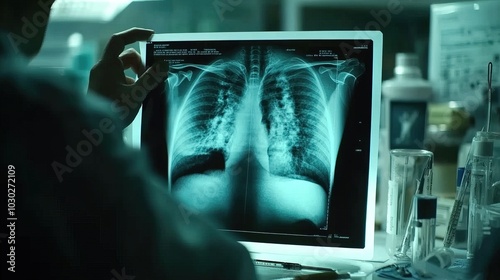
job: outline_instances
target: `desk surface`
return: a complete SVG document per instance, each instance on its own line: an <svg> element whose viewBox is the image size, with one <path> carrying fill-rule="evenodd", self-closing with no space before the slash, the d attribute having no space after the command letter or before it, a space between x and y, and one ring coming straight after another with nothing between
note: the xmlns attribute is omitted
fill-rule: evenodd
<svg viewBox="0 0 500 280"><path fill-rule="evenodd" d="M384 279L376 275L374 271L378 269L392 264L393 262L388 255L385 248L385 232L375 232L374 257L371 261L345 260L338 262L338 267L332 267L333 269L337 269L341 272L347 271L352 272L353 267L360 269L357 273L351 273L351 279L360 279L375 280ZM256 269L260 280L291 279L298 275L306 275L315 272L307 271L297 271L257 266ZM466 252L463 250L454 250L456 258L465 258ZM436 240L436 247L442 246L442 240ZM411 280L412 278L405 278Z"/></svg>

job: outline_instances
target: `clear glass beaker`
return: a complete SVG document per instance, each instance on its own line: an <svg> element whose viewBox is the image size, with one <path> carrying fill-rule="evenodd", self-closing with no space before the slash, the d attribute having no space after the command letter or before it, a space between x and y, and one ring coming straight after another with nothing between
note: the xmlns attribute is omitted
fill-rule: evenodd
<svg viewBox="0 0 500 280"><path fill-rule="evenodd" d="M386 237L386 248L390 257L397 259L409 259L409 253L412 229L410 221L411 219L411 205L415 194L432 194L432 177L433 153L427 150L413 149L395 149L390 151L390 176L389 180L388 193Z"/></svg>

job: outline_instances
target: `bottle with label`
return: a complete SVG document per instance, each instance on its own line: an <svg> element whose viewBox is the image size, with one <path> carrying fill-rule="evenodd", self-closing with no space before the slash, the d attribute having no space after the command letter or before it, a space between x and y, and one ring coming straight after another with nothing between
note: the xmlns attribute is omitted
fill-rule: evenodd
<svg viewBox="0 0 500 280"><path fill-rule="evenodd" d="M421 70L418 65L418 55L409 53L398 53L396 56L396 66L394 70L394 77L383 82L382 87L382 91L385 114L385 119L384 124L388 134L387 140L389 149L422 149L426 130L427 120L427 106L433 95L431 83L422 78Z"/></svg>

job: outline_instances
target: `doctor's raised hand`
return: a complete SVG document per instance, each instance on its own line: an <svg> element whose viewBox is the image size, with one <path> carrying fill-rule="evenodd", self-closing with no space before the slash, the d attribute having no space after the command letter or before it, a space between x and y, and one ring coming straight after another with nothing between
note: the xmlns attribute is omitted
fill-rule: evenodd
<svg viewBox="0 0 500 280"><path fill-rule="evenodd" d="M138 52L134 48L124 49L128 45L140 41L145 41L151 38L154 33L153 30L137 28L133 28L122 32L114 34L108 42L102 57L92 69L90 73L89 91L96 93L108 99L112 102L112 112L118 114L119 118L123 121L126 127L133 121L137 114L142 103L150 92L165 80L168 75L168 63L163 61L157 62L148 69L146 69ZM124 71L131 68L135 74L140 78L136 79L126 76Z"/></svg>

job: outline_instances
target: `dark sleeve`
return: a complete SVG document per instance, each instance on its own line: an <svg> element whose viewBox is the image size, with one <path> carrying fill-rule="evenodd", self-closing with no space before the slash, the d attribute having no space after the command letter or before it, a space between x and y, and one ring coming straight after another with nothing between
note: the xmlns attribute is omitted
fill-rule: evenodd
<svg viewBox="0 0 500 280"><path fill-rule="evenodd" d="M230 237L223 234L171 198L165 187L165 183L151 172L143 155L139 152L126 147L121 137L121 120L114 115L109 103L99 99L70 93L59 79L58 87L46 81L50 78L24 73L13 73L0 77L2 131L1 160L5 175L9 165L15 168L15 234L15 275L7 271L9 264L4 259L10 249L6 242L2 242L2 279L59 279L255 279L255 272L247 251ZM2 211L8 208L2 205Z"/></svg>

